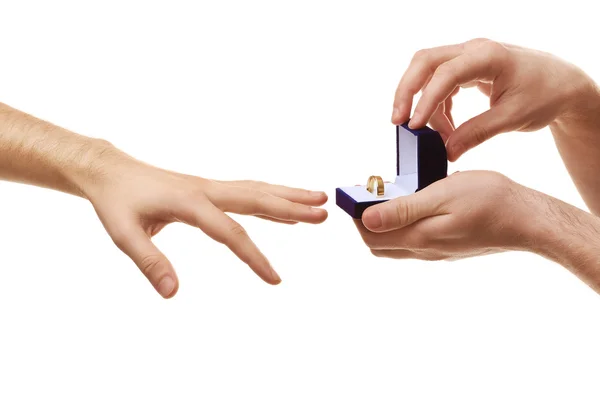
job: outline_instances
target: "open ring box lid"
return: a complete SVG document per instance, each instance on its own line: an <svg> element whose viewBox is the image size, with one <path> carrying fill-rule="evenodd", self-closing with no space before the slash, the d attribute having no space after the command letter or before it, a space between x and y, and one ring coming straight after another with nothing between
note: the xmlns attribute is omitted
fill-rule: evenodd
<svg viewBox="0 0 600 400"><path fill-rule="evenodd" d="M445 145L439 133L428 127L417 129L410 129L407 123L396 127L397 157L397 168L395 182L384 182L384 195L378 197L376 193L370 193L365 185L336 188L336 204L353 218L360 219L363 213L368 207L402 196L414 193L447 176L447 169L448 165Z"/></svg>

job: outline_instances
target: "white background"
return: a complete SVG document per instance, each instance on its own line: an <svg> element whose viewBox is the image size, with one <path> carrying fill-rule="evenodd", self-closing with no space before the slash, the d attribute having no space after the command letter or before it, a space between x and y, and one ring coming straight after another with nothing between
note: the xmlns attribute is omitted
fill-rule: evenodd
<svg viewBox="0 0 600 400"><path fill-rule="evenodd" d="M252 179L328 191L330 218L321 226L282 226L248 217L238 218L281 274L284 283L274 288L263 283L229 251L188 226L174 225L164 230L155 240L177 268L182 287L174 300L161 300L135 266L112 244L87 202L56 192L2 182L0 188L0 399L368 399L597 399L600 351L600 297L560 266L528 253L503 254L453 263L375 259L361 241L349 217L335 206L334 188L364 182L371 173L393 179L395 168L394 129L389 121L395 87L416 49L485 37L549 51L574 62L599 79L596 15L573 0L554 7L546 2L375 1L363 2L339 1L98 2L16 1L0 2L0 101L82 134L104 138L144 161L174 170L218 179ZM464 156L451 170L489 169L501 172L519 182L584 208L562 164L548 131L502 135ZM455 117L460 122L485 109L488 101L475 90L458 96ZM383 147L383 155L376 159L369 143Z"/></svg>

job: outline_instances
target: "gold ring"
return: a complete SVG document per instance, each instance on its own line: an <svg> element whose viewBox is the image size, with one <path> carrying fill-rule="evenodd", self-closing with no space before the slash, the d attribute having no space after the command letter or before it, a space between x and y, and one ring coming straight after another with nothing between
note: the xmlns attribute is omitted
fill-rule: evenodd
<svg viewBox="0 0 600 400"><path fill-rule="evenodd" d="M381 177L379 176L370 176L367 183L367 190L372 193L375 194L375 186L376 188L376 193L377 197L383 196L384 194L384 183Z"/></svg>

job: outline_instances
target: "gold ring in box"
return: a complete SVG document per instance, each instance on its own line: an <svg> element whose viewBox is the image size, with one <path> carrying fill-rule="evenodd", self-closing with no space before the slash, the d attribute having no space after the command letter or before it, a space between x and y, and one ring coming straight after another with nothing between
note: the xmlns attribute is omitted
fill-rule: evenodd
<svg viewBox="0 0 600 400"><path fill-rule="evenodd" d="M366 189L373 194L377 193L376 194L378 198L379 197L384 195L384 183L381 177L379 176L370 176L368 180Z"/></svg>

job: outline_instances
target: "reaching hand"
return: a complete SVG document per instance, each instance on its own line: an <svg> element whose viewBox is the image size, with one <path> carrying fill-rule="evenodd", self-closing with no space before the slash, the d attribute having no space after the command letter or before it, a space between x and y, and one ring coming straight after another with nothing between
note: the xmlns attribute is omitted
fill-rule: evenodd
<svg viewBox="0 0 600 400"><path fill-rule="evenodd" d="M169 223L181 222L197 227L213 239L226 245L261 278L269 284L278 284L280 279L267 260L248 236L244 228L228 216L226 212L257 216L268 220L290 224L298 222L321 223L327 218L327 212L323 209L312 207L323 205L327 199L327 194L251 181L221 182L162 170L139 162L119 152L115 161L103 167L102 178L85 190L108 233L119 248L130 257L161 295L166 298L174 296L178 288L178 280L171 263L150 239Z"/></svg>

